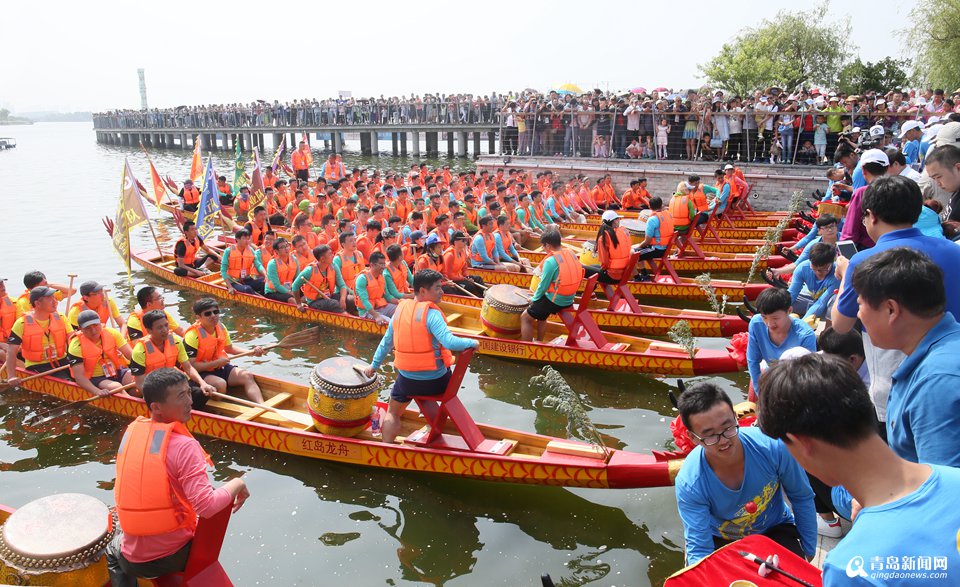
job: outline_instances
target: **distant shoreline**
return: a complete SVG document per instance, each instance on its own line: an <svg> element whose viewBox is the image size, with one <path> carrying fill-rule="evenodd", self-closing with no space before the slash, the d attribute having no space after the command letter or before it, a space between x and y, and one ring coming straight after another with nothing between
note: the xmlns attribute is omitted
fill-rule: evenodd
<svg viewBox="0 0 960 587"><path fill-rule="evenodd" d="M11 121L0 121L0 126L9 126L26 125L30 125L34 124L34 121L30 120L15 121Z"/></svg>

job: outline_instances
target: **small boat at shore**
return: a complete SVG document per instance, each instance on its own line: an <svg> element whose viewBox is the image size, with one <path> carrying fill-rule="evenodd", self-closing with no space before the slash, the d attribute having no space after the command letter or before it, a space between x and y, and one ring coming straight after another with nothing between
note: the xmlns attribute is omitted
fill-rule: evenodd
<svg viewBox="0 0 960 587"><path fill-rule="evenodd" d="M730 221L734 228L745 228L749 229L760 228L769 228L775 226L786 217L786 213L754 213L739 217L731 217ZM625 218L636 219L641 217L638 212L625 210L617 210L618 214ZM586 215L586 224L598 226L601 222L601 215Z"/></svg>
<svg viewBox="0 0 960 587"><path fill-rule="evenodd" d="M675 453L655 451L644 454L609 448L604 450L587 443L477 424L484 438L496 440L497 451L471 450L416 444L411 437L424 428L425 421L416 410L407 410L403 417L399 444L387 444L374 437L369 426L354 437L346 437L320 433L313 428L287 420L261 407L248 407L231 402L211 399L203 411L194 411L186 426L192 433L282 453L377 468L440 474L491 481L591 488L631 488L670 486L683 461ZM310 386L257 375L257 380L268 406L307 413ZM23 383L25 388L70 402L89 398L89 394L74 383L53 377L43 377ZM143 399L118 394L96 400L92 406L132 419L148 413ZM453 426L443 431L444 437L457 434ZM378 409L385 410L387 404L378 401Z"/></svg>
<svg viewBox="0 0 960 587"><path fill-rule="evenodd" d="M734 242L740 240L758 240L764 242L768 231L773 226L764 228L738 228L716 227L715 230L719 239ZM566 222L559 225L563 237L589 241L596 240L598 226L590 223L570 223ZM796 228L787 228L782 233L781 240L788 241L795 241L801 236ZM636 232L632 232L631 236L634 243L640 243L644 237ZM711 244L709 238L698 242L705 248L709 248Z"/></svg>
<svg viewBox="0 0 960 587"><path fill-rule="evenodd" d="M455 334L479 340L479 353L507 358L546 363L600 368L609 370L664 374L695 375L740 371L736 359L725 351L696 349L692 357L684 347L667 342L606 332L602 333L603 341L571 334L564 325L548 323L545 342L531 342L487 335L478 308L444 301L439 304L446 317L448 326ZM310 309L301 312L296 305L272 300L254 294L230 293L223 284L218 272L200 278L180 277L173 273L174 260L155 249L131 254L133 261L159 277L175 284L212 296L306 321L317 322L356 331L379 335L387 329L371 319L341 313L326 312ZM512 284L528 287L531 275L502 272L487 272L526 277L526 284Z"/></svg>
<svg viewBox="0 0 960 587"><path fill-rule="evenodd" d="M671 264L677 273L690 273L699 274L707 272L714 273L748 273L754 263L754 254L725 253L704 250L704 257L688 256L670 257ZM758 270L781 267L787 264L787 260L783 256L773 255L760 260L757 265ZM546 257L546 253L536 250L522 250L518 252L520 256L529 260L536 266ZM574 250L575 254L583 253L583 249L576 243L565 242L566 246ZM584 262L582 256L580 262Z"/></svg>

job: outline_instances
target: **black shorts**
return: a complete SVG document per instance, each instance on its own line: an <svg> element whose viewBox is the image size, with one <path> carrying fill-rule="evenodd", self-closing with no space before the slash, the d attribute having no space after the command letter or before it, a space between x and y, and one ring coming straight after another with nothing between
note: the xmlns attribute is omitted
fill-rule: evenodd
<svg viewBox="0 0 960 587"><path fill-rule="evenodd" d="M112 381L116 383L122 383L123 379L127 373L130 373L130 369L126 368L120 368L117 373L116 376L112 377L103 376L95 377L90 378L90 381L94 386L99 387L100 383L104 381Z"/></svg>
<svg viewBox="0 0 960 587"><path fill-rule="evenodd" d="M233 364L228 364L224 366L211 371L203 372L198 373L203 379L207 376L215 376L220 378L228 382L230 373L236 368Z"/></svg>
<svg viewBox="0 0 960 587"><path fill-rule="evenodd" d="M184 204L182 207L183 211L194 212L198 209L198 204Z"/></svg>
<svg viewBox="0 0 960 587"><path fill-rule="evenodd" d="M302 170L297 170L295 173L295 177L300 180L307 181L309 180L309 171L306 169L300 169Z"/></svg>
<svg viewBox="0 0 960 587"><path fill-rule="evenodd" d="M533 301L527 309L527 313L536 320L546 320L551 315L557 314L563 310L572 306L572 304L565 306L561 306L556 304L545 297L540 298L540 299Z"/></svg>
<svg viewBox="0 0 960 587"><path fill-rule="evenodd" d="M446 391L447 385L452 375L451 371L447 369L446 373L439 378L428 380L420 380L410 379L398 373L397 378L391 391L391 399L400 403L408 403L412 400L412 396L426 396L441 395Z"/></svg>

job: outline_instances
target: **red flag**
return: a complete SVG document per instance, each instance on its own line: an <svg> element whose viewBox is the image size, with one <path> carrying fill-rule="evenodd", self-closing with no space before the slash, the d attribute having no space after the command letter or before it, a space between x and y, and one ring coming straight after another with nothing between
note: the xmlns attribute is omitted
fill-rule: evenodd
<svg viewBox="0 0 960 587"><path fill-rule="evenodd" d="M159 207L166 193L166 187L151 159L149 160L152 186L153 186L155 203Z"/></svg>
<svg viewBox="0 0 960 587"><path fill-rule="evenodd" d="M193 153L193 158L191 164L190 179L196 184L204 175L204 166L202 161L200 137L198 134L195 141L195 147Z"/></svg>

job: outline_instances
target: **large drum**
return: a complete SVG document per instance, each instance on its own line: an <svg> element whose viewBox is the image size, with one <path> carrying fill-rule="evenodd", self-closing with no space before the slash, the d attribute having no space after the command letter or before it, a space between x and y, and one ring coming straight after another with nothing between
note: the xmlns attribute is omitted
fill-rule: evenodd
<svg viewBox="0 0 960 587"><path fill-rule="evenodd" d="M818 215L830 214L842 220L846 215L847 210L846 206L830 202L822 202L818 204Z"/></svg>
<svg viewBox="0 0 960 587"><path fill-rule="evenodd" d="M625 218L620 220L620 226L624 228L631 236L644 238L646 227L646 221L639 219L631 219Z"/></svg>
<svg viewBox="0 0 960 587"><path fill-rule="evenodd" d="M600 265L600 260L596 250L596 242L585 242L582 247L582 251L579 257L580 264L587 266L592 265Z"/></svg>
<svg viewBox="0 0 960 587"><path fill-rule="evenodd" d="M351 437L360 433L369 425L372 409L376 402L379 385L379 377L368 378L353 368L367 369L368 364L352 357L333 357L325 360L316 366L310 377L310 391L308 399L308 410L315 423L315 427L322 433L346 437Z"/></svg>
<svg viewBox="0 0 960 587"><path fill-rule="evenodd" d="M67 493L44 497L29 503L15 511L5 522L0 533L0 579L6 584L56 585L101 586L109 581L106 565L103 561L105 549L114 536L117 522L104 502L88 495Z"/></svg>
<svg viewBox="0 0 960 587"><path fill-rule="evenodd" d="M484 331L490 335L498 337L515 338L520 336L521 315L530 303L530 291L511 285L505 284L492 285L486 292L481 307L480 318Z"/></svg>

